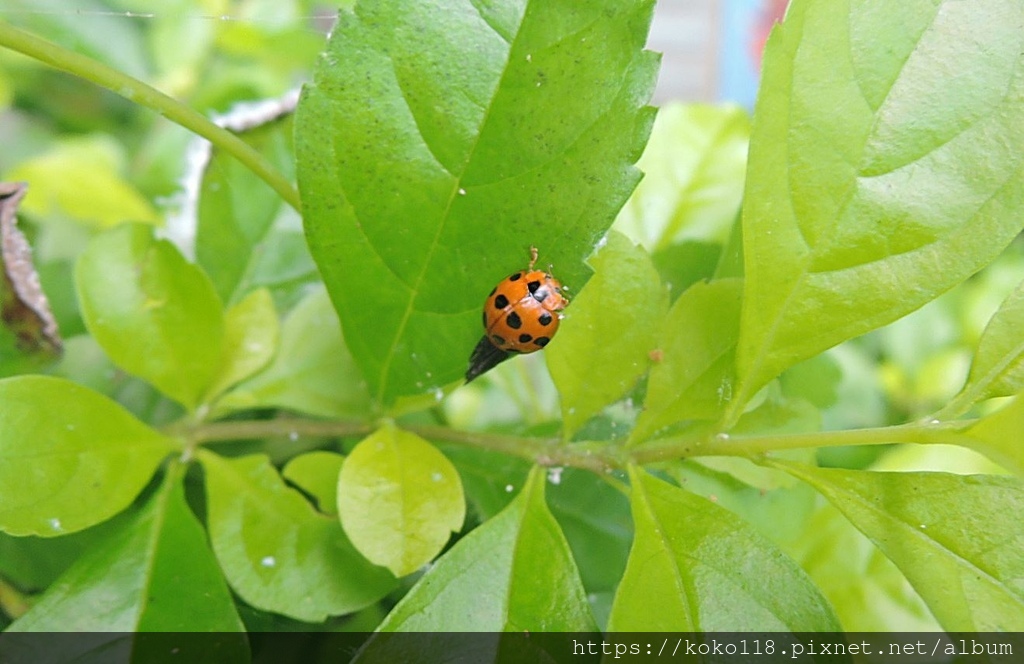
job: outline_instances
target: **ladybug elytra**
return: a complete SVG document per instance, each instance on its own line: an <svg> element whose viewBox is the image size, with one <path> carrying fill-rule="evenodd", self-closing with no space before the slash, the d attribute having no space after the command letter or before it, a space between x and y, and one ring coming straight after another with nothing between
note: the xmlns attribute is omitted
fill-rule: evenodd
<svg viewBox="0 0 1024 664"><path fill-rule="evenodd" d="M532 353L546 346L558 329L561 311L569 304L563 293L564 287L550 272L532 269L538 256L536 248L531 246L531 260L526 270L517 271L499 283L486 298L482 317L485 334L472 353L466 376L467 383L515 354Z"/></svg>

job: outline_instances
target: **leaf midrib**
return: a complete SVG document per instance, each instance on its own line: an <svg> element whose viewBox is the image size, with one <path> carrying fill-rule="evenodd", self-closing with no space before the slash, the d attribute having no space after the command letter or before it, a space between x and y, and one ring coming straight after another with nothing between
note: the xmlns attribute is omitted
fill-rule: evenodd
<svg viewBox="0 0 1024 664"><path fill-rule="evenodd" d="M398 346L414 309L414 305L427 275L441 238L450 218L451 208L461 188L462 180L479 146L483 128L487 125L512 61L512 54L522 32L522 26L529 11L530 2L526 3L512 40L508 41L485 20L483 22L495 34L509 45L506 58L488 104L481 119L466 158L458 175L450 173L454 179L449 195L430 245L427 249L419 272L410 288L410 293L400 321L396 327L392 340L381 367L375 401L383 405L388 383L388 375ZM433 153L424 137L419 133L420 138L429 152ZM403 91L402 98L408 107L408 102ZM415 115L409 110L415 124ZM389 62L394 66L393 62L389 56Z"/></svg>

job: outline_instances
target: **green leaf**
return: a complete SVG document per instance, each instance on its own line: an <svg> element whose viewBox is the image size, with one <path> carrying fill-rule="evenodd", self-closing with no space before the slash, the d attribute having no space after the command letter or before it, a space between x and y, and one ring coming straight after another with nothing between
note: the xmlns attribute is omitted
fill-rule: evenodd
<svg viewBox="0 0 1024 664"><path fill-rule="evenodd" d="M515 490L525 484L531 465L523 459L478 448L451 444L445 445L441 444L440 448L458 470L463 484L467 502L471 514L479 522L487 521L505 508L515 497Z"/></svg>
<svg viewBox="0 0 1024 664"><path fill-rule="evenodd" d="M743 216L746 283L737 364L740 384L731 411L734 418L757 390L788 367L845 340L896 320L931 300L991 262L1021 230L1020 206L1024 205L1024 123L1024 81L1019 54L1024 46L1024 6L1014 0L987 0L971 3L912 0L898 3L804 0L792 3L782 26L774 31L766 47L762 87L755 114Z"/></svg>
<svg viewBox="0 0 1024 664"><path fill-rule="evenodd" d="M308 622L320 622L329 616L351 613L372 604L393 588L394 580L387 572L368 563L352 546L335 518L319 514L296 490L288 488L265 456L256 455L227 460L201 449L198 455L205 468L208 506L207 523L213 549L232 588L251 606Z"/></svg>
<svg viewBox="0 0 1024 664"><path fill-rule="evenodd" d="M223 302L234 302L250 288L256 276L256 269L267 252L274 252L282 235L295 233L298 229L293 212L268 185L231 155L211 147L210 157L202 176L197 209L196 252L197 262L209 275ZM291 142L293 123L291 114L238 133L243 140L260 153L278 170L289 177L294 167L294 157Z"/></svg>
<svg viewBox="0 0 1024 664"><path fill-rule="evenodd" d="M609 631L655 631L678 632L707 631L840 631L830 606L797 564L731 512L631 466L632 502L636 535L624 575L618 589L609 621Z"/></svg>
<svg viewBox="0 0 1024 664"><path fill-rule="evenodd" d="M122 527L124 522L135 518L138 512L132 506L110 519L85 530L59 537L15 536L0 532L0 576L5 581L28 593L40 593L47 588L88 550L93 548L113 531Z"/></svg>
<svg viewBox="0 0 1024 664"><path fill-rule="evenodd" d="M203 528L186 504L182 482L183 467L169 474L159 491L136 517L91 547L12 627L12 631L83 631L244 632L227 586L207 545ZM245 638L237 638L223 655L235 661L248 661Z"/></svg>
<svg viewBox="0 0 1024 664"><path fill-rule="evenodd" d="M686 487L689 492L708 499L738 515L765 537L781 546L807 530L807 521L815 505L816 495L812 489L782 472L756 465L747 459L740 457L706 457L698 459L687 459L667 464L665 471L677 485ZM813 458L814 450L802 451L805 457Z"/></svg>
<svg viewBox="0 0 1024 664"><path fill-rule="evenodd" d="M282 325L279 348L270 365L260 373L239 385L216 403L216 412L270 407L282 408L325 417L365 417L370 409L370 400L366 386L341 336L340 325L325 290L318 288L303 299L289 314Z"/></svg>
<svg viewBox="0 0 1024 664"><path fill-rule="evenodd" d="M398 577L412 573L434 558L442 549L452 534L462 527L465 516L465 501L459 475L451 462L432 445L416 435L387 424L361 441L346 458L337 482L337 507L342 526L355 547L370 561L387 568Z"/></svg>
<svg viewBox="0 0 1024 664"><path fill-rule="evenodd" d="M807 572L834 608L845 632L932 632L941 630L939 625L898 568L861 533L832 504L824 503L808 520L798 538L786 548ZM813 489L801 483L802 487L815 498ZM764 522L767 528L771 526L771 520Z"/></svg>
<svg viewBox="0 0 1024 664"><path fill-rule="evenodd" d="M684 241L679 244L671 245L653 254L651 258L670 294L670 303L674 301L691 286L699 281L708 281L715 277L716 270L722 258L723 247L718 244L696 241Z"/></svg>
<svg viewBox="0 0 1024 664"><path fill-rule="evenodd" d="M843 377L843 373L836 360L828 354L821 354L793 366L780 376L780 383L783 393L789 397L798 397L806 400L821 410L826 410L837 403L839 385Z"/></svg>
<svg viewBox="0 0 1024 664"><path fill-rule="evenodd" d="M581 578L590 598L597 593L609 593L616 588L626 564L633 535L629 501L621 491L589 472L571 469L551 468L548 472L548 502L565 535L580 571Z"/></svg>
<svg viewBox="0 0 1024 664"><path fill-rule="evenodd" d="M987 415L963 433L966 439L964 443L980 452L1001 465L1019 475L1024 475L1024 448L1021 444L1021 434L1024 430L1024 392L998 410Z"/></svg>
<svg viewBox="0 0 1024 664"><path fill-rule="evenodd" d="M77 531L101 522L124 510L147 484L163 459L179 448L176 442L156 432L137 420L120 405L97 393L62 379L40 376L23 376L0 380L0 487L0 529L15 535L57 536Z"/></svg>
<svg viewBox="0 0 1024 664"><path fill-rule="evenodd" d="M498 5L456 0L363 0L351 11L341 10L327 49L300 101L296 121L296 147L305 226L311 249L341 319L347 340L376 400L388 406L399 396L422 393L461 379L472 347L480 337L480 308L493 284L524 264L527 246L539 246L543 261L555 264L564 284L581 289L588 271L582 263L640 178L635 163L653 119L644 105L653 89L658 57L642 50L653 6L651 0L558 3L548 0Z"/></svg>
<svg viewBox="0 0 1024 664"><path fill-rule="evenodd" d="M606 243L590 262L596 273L576 298L546 356L547 364L560 395L564 436L567 440L591 417L629 391L650 364L649 354L657 343L657 333L668 307L668 292L662 287L659 275L646 252L620 233L609 232Z"/></svg>
<svg viewBox="0 0 1024 664"><path fill-rule="evenodd" d="M778 467L812 485L880 548L902 571L946 631L1022 631L1024 625L1024 562L1019 553L1024 545L1024 524L1015 517L1024 507L1024 484L1012 477L911 472L895 473L819 469L803 465L773 462Z"/></svg>
<svg viewBox="0 0 1024 664"><path fill-rule="evenodd" d="M1024 388L1024 337L1019 333L1024 327L1024 281L1007 298L989 321L979 342L968 379L961 393L955 400L969 405L986 398L1015 395Z"/></svg>
<svg viewBox="0 0 1024 664"><path fill-rule="evenodd" d="M207 393L206 400L210 400L220 393L264 368L272 359L277 349L279 330L278 319L270 293L264 288L250 293L227 311L224 317L224 337L223 352L217 372Z"/></svg>
<svg viewBox="0 0 1024 664"><path fill-rule="evenodd" d="M702 240L724 243L734 219L739 211L742 198L750 124L746 111L737 107L676 103L667 104L659 109L647 147L638 163L645 176L619 214L613 227L654 253L686 240Z"/></svg>
<svg viewBox="0 0 1024 664"><path fill-rule="evenodd" d="M76 284L83 317L90 332L119 367L151 383L161 391L191 409L195 407L217 373L223 348L224 326L222 306L208 278L199 268L187 262L170 242L155 239L148 227L127 223L95 237L81 256L76 267Z"/></svg>
<svg viewBox="0 0 1024 664"><path fill-rule="evenodd" d="M344 459L342 455L333 452L317 450L293 457L282 470L282 476L315 499L319 512L330 515L337 515L337 494L338 480Z"/></svg>
<svg viewBox="0 0 1024 664"><path fill-rule="evenodd" d="M126 159L120 146L110 137L96 137L63 140L44 154L23 163L6 173L7 179L31 182L32 195L26 199L22 207L24 211L36 217L45 219L66 218L97 228L106 228L125 222L159 223L160 219L153 207L121 175Z"/></svg>
<svg viewBox="0 0 1024 664"><path fill-rule="evenodd" d="M545 470L537 467L532 472L526 485L514 501L499 514L460 540L436 562L391 612L380 627L379 631L482 631L579 632L596 630L579 576L564 535L544 502Z"/></svg>
<svg viewBox="0 0 1024 664"><path fill-rule="evenodd" d="M685 419L713 419L720 413L732 395L735 348L739 325L742 281L733 278L695 284L678 298L665 318L657 341L661 359L651 368L643 409L630 440L642 441L662 428Z"/></svg>

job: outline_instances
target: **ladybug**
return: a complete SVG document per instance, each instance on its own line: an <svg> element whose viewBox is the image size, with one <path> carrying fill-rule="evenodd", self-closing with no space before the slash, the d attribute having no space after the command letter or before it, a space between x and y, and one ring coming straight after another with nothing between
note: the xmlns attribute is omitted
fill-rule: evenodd
<svg viewBox="0 0 1024 664"><path fill-rule="evenodd" d="M485 333L473 351L466 374L466 382L471 381L513 355L536 352L546 346L558 329L562 310L570 303L563 293L567 289L547 271L533 269L537 259L537 249L531 246L531 259L526 269L515 272L500 282L490 293L485 302L482 316Z"/></svg>

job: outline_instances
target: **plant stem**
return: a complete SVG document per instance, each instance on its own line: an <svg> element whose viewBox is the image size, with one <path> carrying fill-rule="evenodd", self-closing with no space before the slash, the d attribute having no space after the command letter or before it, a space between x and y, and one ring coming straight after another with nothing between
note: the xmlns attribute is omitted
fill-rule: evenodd
<svg viewBox="0 0 1024 664"><path fill-rule="evenodd" d="M373 429L370 425L360 422L279 418L279 419L244 421L225 421L190 425L183 425L170 429L167 433L183 436L198 444L273 437L334 437L368 435Z"/></svg>
<svg viewBox="0 0 1024 664"><path fill-rule="evenodd" d="M646 464L698 456L727 456L758 457L774 451L801 448L902 443L938 444L965 444L961 431L971 426L975 421L960 420L946 423L915 423L898 426L839 431L765 435L672 437L654 440L630 449L604 441L565 443L559 438L534 438L502 434L462 431L435 425L406 425L401 427L428 440L458 444L520 457L539 465L552 467L565 466L605 473L625 468L630 464ZM274 437L323 437L366 436L374 430L374 426L365 422L355 422L281 418L256 421L230 421L194 424L180 424L167 430L169 434L187 438L195 445L235 440Z"/></svg>
<svg viewBox="0 0 1024 664"><path fill-rule="evenodd" d="M663 438L633 448L632 457L636 463L641 464L694 456L736 456L753 457L780 450L855 445L873 445L899 443L912 443L933 444L937 443L960 444L964 442L960 431L972 425L975 421L961 420L947 423L916 423L897 426L820 432L731 436L720 434L707 438Z"/></svg>
<svg viewBox="0 0 1024 664"><path fill-rule="evenodd" d="M236 135L217 125L195 110L139 80L81 54L69 50L0 21L0 45L101 86L129 100L154 110L180 125L207 139L218 148L233 156L265 182L297 211L301 212L300 198L296 188L260 154Z"/></svg>

